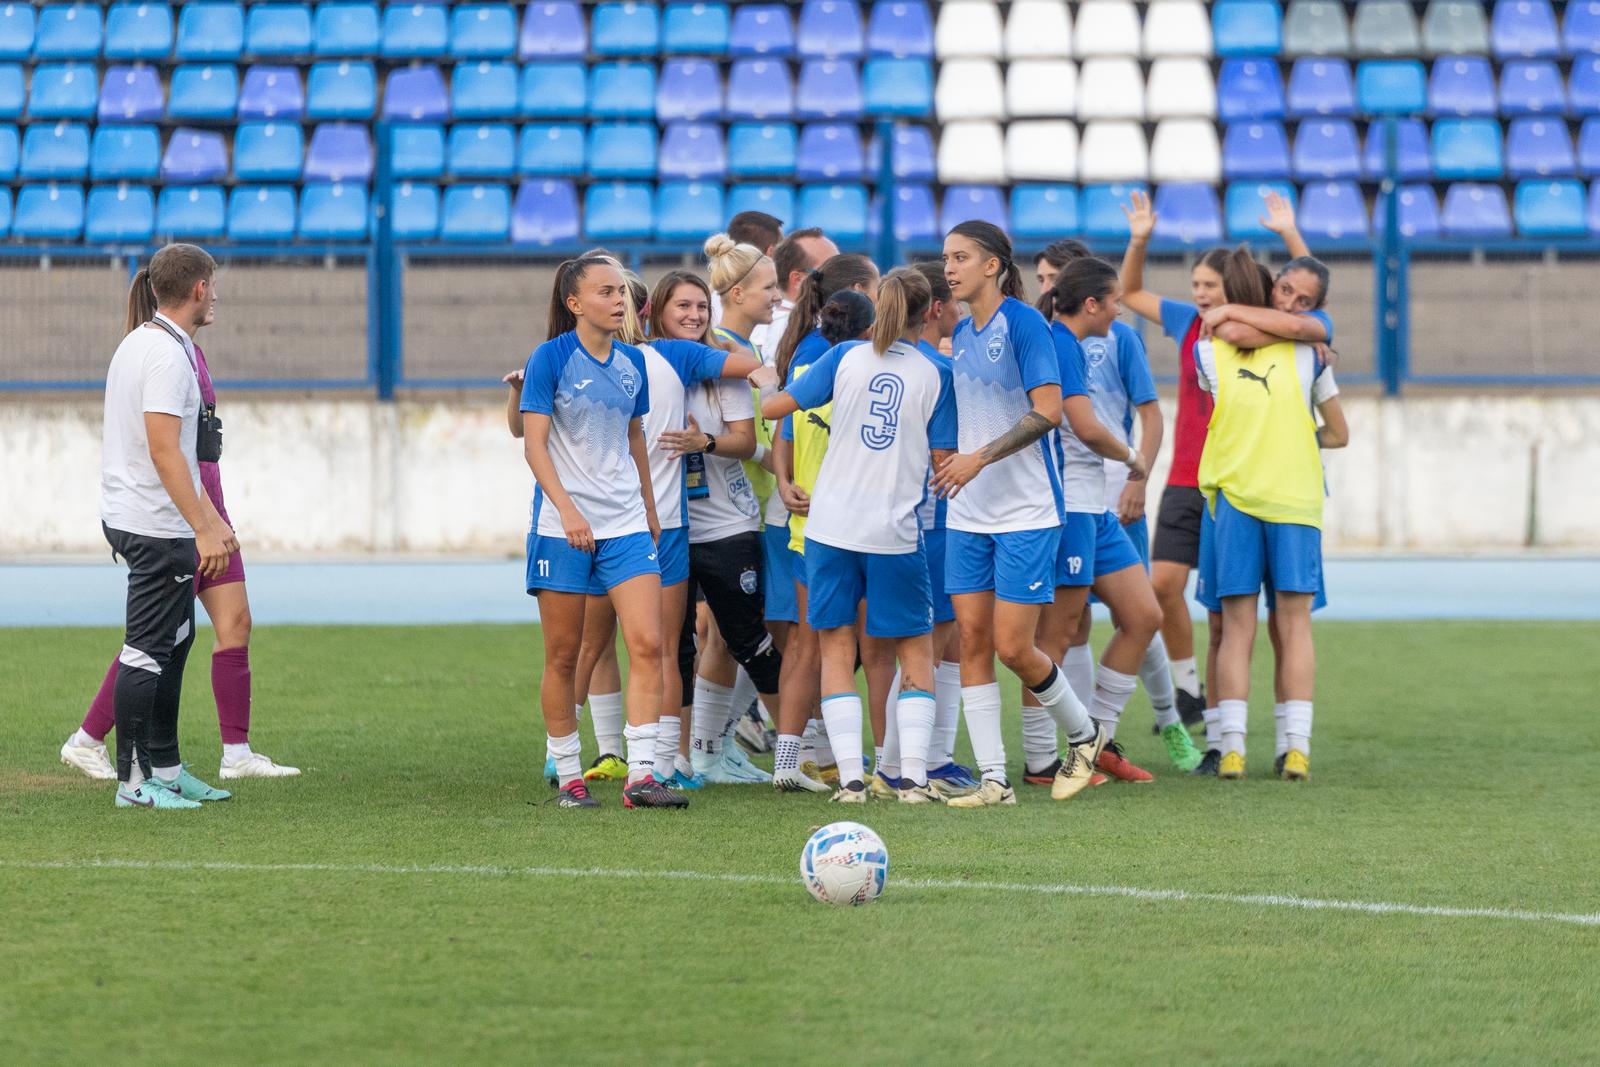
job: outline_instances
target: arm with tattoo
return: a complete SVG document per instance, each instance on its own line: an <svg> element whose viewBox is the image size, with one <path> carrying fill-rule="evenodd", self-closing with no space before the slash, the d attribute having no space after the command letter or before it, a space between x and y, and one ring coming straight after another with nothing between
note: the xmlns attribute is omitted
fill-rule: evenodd
<svg viewBox="0 0 1600 1067"><path fill-rule="evenodd" d="M1055 426L1038 411L1030 410L1025 412L1015 425L978 452L986 463L996 462L1020 451L1044 437Z"/></svg>
<svg viewBox="0 0 1600 1067"><path fill-rule="evenodd" d="M1025 412L1012 427L974 453L952 455L937 469L934 486L944 497L953 497L985 467L1022 451L1040 440L1060 423L1062 409L1060 387L1053 384L1037 386L1028 392L1032 408Z"/></svg>

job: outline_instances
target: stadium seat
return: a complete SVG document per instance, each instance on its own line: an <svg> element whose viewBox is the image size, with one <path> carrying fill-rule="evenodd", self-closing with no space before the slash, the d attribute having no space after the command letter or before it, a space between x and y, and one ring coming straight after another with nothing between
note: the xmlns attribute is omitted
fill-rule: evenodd
<svg viewBox="0 0 1600 1067"><path fill-rule="evenodd" d="M1352 38L1355 54L1367 56L1415 56L1422 49L1418 26L1408 0L1360 0L1355 11L1352 28Z"/></svg>
<svg viewBox="0 0 1600 1067"><path fill-rule="evenodd" d="M1584 177L1593 177L1600 176L1600 118L1585 119L1579 131L1577 155L1579 171Z"/></svg>
<svg viewBox="0 0 1600 1067"><path fill-rule="evenodd" d="M100 54L102 46L102 13L98 4L82 2L46 3L39 8L35 29L33 55L35 59L93 59Z"/></svg>
<svg viewBox="0 0 1600 1067"><path fill-rule="evenodd" d="M965 121L946 124L940 135L938 149L938 174L941 183L998 184L1006 180L1002 134L999 124L979 121Z"/></svg>
<svg viewBox="0 0 1600 1067"><path fill-rule="evenodd" d="M1140 54L1141 29L1138 13L1133 3L1126 0L1097 0L1097 2L1079 5L1074 35L1076 54L1081 57L1134 57Z"/></svg>
<svg viewBox="0 0 1600 1067"><path fill-rule="evenodd" d="M392 127L390 150L391 175L398 179L411 178L436 179L443 175L445 163L445 136L442 126L431 124L397 124Z"/></svg>
<svg viewBox="0 0 1600 1067"><path fill-rule="evenodd" d="M1079 232L1081 226L1077 189L1070 185L1016 185L1011 190L1009 210L1013 237L1029 241L1051 241Z"/></svg>
<svg viewBox="0 0 1600 1067"><path fill-rule="evenodd" d="M671 59L663 64L655 95L655 118L660 121L715 119L722 112L722 88L718 65L713 61L698 59Z"/></svg>
<svg viewBox="0 0 1600 1067"><path fill-rule="evenodd" d="M1010 180L1064 182L1074 181L1077 177L1078 131L1075 122L1059 119L1014 121L1008 126L1005 133L1005 170Z"/></svg>
<svg viewBox="0 0 1600 1067"><path fill-rule="evenodd" d="M1181 56L1209 57L1212 51L1211 28L1205 5L1197 0L1156 0L1147 6L1143 29L1143 54L1148 57Z"/></svg>
<svg viewBox="0 0 1600 1067"><path fill-rule="evenodd" d="M17 127L7 124L0 126L0 181L9 181L16 176L20 161L20 142ZM109 131L112 127L104 127Z"/></svg>
<svg viewBox="0 0 1600 1067"><path fill-rule="evenodd" d="M760 211L778 218L786 228L791 227L796 216L796 197L791 187L776 185L742 184L731 187L728 193L726 210L729 217L748 211Z"/></svg>
<svg viewBox="0 0 1600 1067"><path fill-rule="evenodd" d="M1130 58L1093 58L1082 62L1077 90L1078 118L1084 122L1100 119L1126 119L1142 121L1146 112L1144 96L1145 80L1136 61Z"/></svg>
<svg viewBox="0 0 1600 1067"><path fill-rule="evenodd" d="M376 74L373 64L365 62L340 61L315 63L309 70L306 109L306 116L313 119L370 119L376 109L377 89ZM395 102L395 75L413 73L408 71L397 71L391 74L386 99L386 108ZM385 110L385 118L402 119L412 116ZM441 113L443 109L443 83L438 85Z"/></svg>
<svg viewBox="0 0 1600 1067"><path fill-rule="evenodd" d="M1009 230L1010 226L1006 204L1001 190L993 186L977 185L955 185L946 187L939 217L939 233L946 233L964 221L977 220L988 222L1003 230Z"/></svg>
<svg viewBox="0 0 1600 1067"><path fill-rule="evenodd" d="M1431 175L1431 158L1427 130L1423 122L1417 119L1394 120L1398 137L1397 162L1400 178L1405 181L1427 180ZM1384 138L1385 124L1372 122L1368 130L1363 155L1363 176L1370 181L1380 180L1387 171L1387 148Z"/></svg>
<svg viewBox="0 0 1600 1067"><path fill-rule="evenodd" d="M519 73L515 63L485 60L458 64L452 72L450 114L457 120L508 119L517 117L519 107L518 90Z"/></svg>
<svg viewBox="0 0 1600 1067"><path fill-rule="evenodd" d="M173 46L172 10L166 3L130 2L123 1L110 5L106 13L104 55L109 59L159 60L167 57Z"/></svg>
<svg viewBox="0 0 1600 1067"><path fill-rule="evenodd" d="M1073 55L1073 37L1067 6L1050 0L1012 0L1004 29L1004 53L1009 59L1066 57Z"/></svg>
<svg viewBox="0 0 1600 1067"><path fill-rule="evenodd" d="M96 186L90 190L86 207L84 240L89 243L148 242L153 236L155 228L155 207L153 192L145 185L120 184Z"/></svg>
<svg viewBox="0 0 1600 1067"><path fill-rule="evenodd" d="M1112 121L1087 123L1081 140L1079 156L1079 174L1082 181L1108 183L1143 181L1148 176L1149 164L1147 146L1142 128L1135 122Z"/></svg>
<svg viewBox="0 0 1600 1067"><path fill-rule="evenodd" d="M989 59L953 59L940 64L935 94L936 111L941 122L981 119L997 119L1005 117L1005 97L999 64Z"/></svg>
<svg viewBox="0 0 1600 1067"><path fill-rule="evenodd" d="M391 201L390 225L393 239L403 241L432 241L437 235L439 227L440 203L439 189L436 185L403 181L394 186ZM576 205L574 204L573 222L576 227Z"/></svg>
<svg viewBox="0 0 1600 1067"><path fill-rule="evenodd" d="M62 64L41 64L33 68L28 99L28 114L31 119L89 119L95 114L98 95L96 70L92 64L66 63ZM0 76L0 113L13 118L16 112L11 105L21 87L21 67L13 67L14 75Z"/></svg>
<svg viewBox="0 0 1600 1067"><path fill-rule="evenodd" d="M313 28L310 5L303 3L255 3L250 6L245 25L245 52L256 57L300 56L311 53Z"/></svg>
<svg viewBox="0 0 1600 1067"><path fill-rule="evenodd" d="M580 237L578 200L572 181L546 180L525 181L519 186L513 206L510 232L512 243L542 245L576 241Z"/></svg>
<svg viewBox="0 0 1600 1067"><path fill-rule="evenodd" d="M13 236L26 239L71 241L78 238L83 229L84 195L81 186L50 184L44 185L26 185L17 190L15 207L11 228Z"/></svg>
<svg viewBox="0 0 1600 1067"><path fill-rule="evenodd" d="M226 203L224 191L220 186L178 186L168 185L161 190L157 203L156 232L169 237L187 237L201 239L222 237L226 228Z"/></svg>
<svg viewBox="0 0 1600 1067"><path fill-rule="evenodd" d="M1504 65L1501 73L1500 92L1500 112L1506 116L1538 114L1551 115L1565 112L1567 105L1565 88L1555 63L1547 61L1513 61Z"/></svg>
<svg viewBox="0 0 1600 1067"><path fill-rule="evenodd" d="M661 39L661 50L668 55L721 55L727 51L730 25L730 14L726 3L674 2L667 4L662 22Z"/></svg>
<svg viewBox="0 0 1600 1067"><path fill-rule="evenodd" d="M384 119L419 122L431 122L444 121L450 117L448 96L442 72L434 64L392 70L386 80L383 107ZM312 104L310 110L312 117L318 117L316 103L316 77L318 68L314 67L312 75Z"/></svg>
<svg viewBox="0 0 1600 1067"><path fill-rule="evenodd" d="M1277 239L1260 221L1265 213L1265 196L1274 192L1294 203L1297 199L1294 187L1289 182L1235 182L1227 187L1224 198L1224 219L1229 238L1235 240L1269 241Z"/></svg>
<svg viewBox="0 0 1600 1067"><path fill-rule="evenodd" d="M1496 57L1503 59L1520 57L1537 58L1553 58L1559 55L1561 46L1554 13L1547 0L1496 0L1491 25L1491 47ZM1451 197L1447 195L1445 211L1447 231Z"/></svg>
<svg viewBox="0 0 1600 1067"><path fill-rule="evenodd" d="M858 181L866 177L864 152L857 127L851 124L813 123L802 127L797 152L797 163L794 175L796 181L807 182Z"/></svg>
<svg viewBox="0 0 1600 1067"><path fill-rule="evenodd" d="M1356 77L1358 109L1366 115L1401 115L1422 113L1427 107L1426 76L1421 63L1414 60L1366 60L1358 65Z"/></svg>
<svg viewBox="0 0 1600 1067"><path fill-rule="evenodd" d="M934 99L933 75L930 62L919 58L878 58L867 59L863 71L865 108L868 116L923 116L932 111Z"/></svg>
<svg viewBox="0 0 1600 1067"><path fill-rule="evenodd" d="M305 110L305 95L298 70L294 67L257 65L247 69L240 91L238 115L240 119L290 120L298 119ZM358 117L369 117L370 111Z"/></svg>
<svg viewBox="0 0 1600 1067"><path fill-rule="evenodd" d="M23 135L18 173L23 180L82 180L89 171L90 137L88 126L80 123L59 122L52 124L37 124L29 126Z"/></svg>
<svg viewBox="0 0 1600 1067"><path fill-rule="evenodd" d="M365 184L346 182L308 182L302 190L299 208L298 236L303 240L336 241L354 241L366 238L368 218L368 194Z"/></svg>
<svg viewBox="0 0 1600 1067"><path fill-rule="evenodd" d="M1433 65L1428 88L1430 114L1466 117L1492 117L1496 112L1496 98L1494 74L1488 60L1480 56L1453 56L1436 60Z"/></svg>
<svg viewBox="0 0 1600 1067"><path fill-rule="evenodd" d="M290 122L243 122L235 133L233 158L234 176L241 181L258 182L298 181L303 170L304 140L300 125Z"/></svg>
<svg viewBox="0 0 1600 1067"><path fill-rule="evenodd" d="M449 47L449 32L448 13L445 5L434 3L390 3L384 10L381 54L388 59L403 59L438 58L445 55Z"/></svg>
<svg viewBox="0 0 1600 1067"><path fill-rule="evenodd" d="M1568 181L1523 181L1516 186L1513 199L1516 229L1523 237L1582 237L1588 233L1585 217L1585 192L1582 182Z"/></svg>
<svg viewBox="0 0 1600 1067"><path fill-rule="evenodd" d="M1430 0L1424 15L1422 25L1422 46L1425 54L1436 56L1488 53L1490 45L1488 22L1481 2L1455 2L1451 0Z"/></svg>
<svg viewBox="0 0 1600 1067"><path fill-rule="evenodd" d="M1572 141L1564 122L1558 119L1524 117L1511 120L1506 141L1506 166L1508 177L1514 179L1560 177L1576 174L1577 164Z"/></svg>
<svg viewBox="0 0 1600 1067"><path fill-rule="evenodd" d="M1062 59L1021 59L1010 63L1006 74L1004 112L1013 117L1075 117L1077 113L1077 68L1071 61Z"/></svg>
<svg viewBox="0 0 1600 1067"><path fill-rule="evenodd" d="M543 118L580 118L586 115L588 107L588 87L585 67L580 63L530 63L524 67L520 84L520 110L525 116Z"/></svg>
<svg viewBox="0 0 1600 1067"><path fill-rule="evenodd" d="M668 181L661 184L657 192L655 237L659 240L700 243L708 234L717 232L723 227L728 216L724 214L724 199L721 186L713 183L692 181Z"/></svg>
<svg viewBox="0 0 1600 1067"><path fill-rule="evenodd" d="M787 65L780 60L760 59L742 59L733 62L728 76L725 109L728 118L762 120L791 118L794 112L794 92Z"/></svg>
<svg viewBox="0 0 1600 1067"><path fill-rule="evenodd" d="M237 110L239 87L237 68L226 64L179 65L171 74L167 111L169 119L193 121L225 121L233 119Z"/></svg>
<svg viewBox="0 0 1600 1067"><path fill-rule="evenodd" d="M1286 15L1283 32L1283 52L1288 56L1347 56L1352 50L1352 42L1342 3L1323 0L1292 0Z"/></svg>
<svg viewBox="0 0 1600 1067"><path fill-rule="evenodd" d="M1575 56L1580 56L1585 53L1600 51L1600 0L1568 0L1563 25L1563 48L1566 53Z"/></svg>
<svg viewBox="0 0 1600 1067"><path fill-rule="evenodd" d="M28 3L8 2L0 6L0 60L25 60L31 57L37 22L37 14L34 6Z"/></svg>
<svg viewBox="0 0 1600 1067"><path fill-rule="evenodd" d="M1219 117L1225 123L1263 119L1282 119L1285 113L1285 97L1283 84L1277 63L1271 60L1231 59L1223 62L1218 77L1217 93Z"/></svg>
<svg viewBox="0 0 1600 1067"><path fill-rule="evenodd" d="M568 0L535 0L527 5L521 25L518 50L521 59L583 59L588 51L588 42L584 17L579 3ZM446 205L448 209L449 199L447 194Z"/></svg>
<svg viewBox="0 0 1600 1067"><path fill-rule="evenodd" d="M1503 189L1497 184L1461 182L1450 186L1446 193L1440 218L1441 230L1447 237L1508 238L1512 232L1511 219Z"/></svg>
<svg viewBox="0 0 1600 1067"><path fill-rule="evenodd" d="M721 125L716 123L675 122L667 125L662 136L657 169L662 179L679 179L696 182L720 182L725 178L727 171L727 159ZM854 135L854 127L847 127L850 133Z"/></svg>
<svg viewBox="0 0 1600 1067"><path fill-rule="evenodd" d="M1591 185L1587 202L1586 215L1587 225L1591 236L1600 234L1600 183L1595 183Z"/></svg>
<svg viewBox="0 0 1600 1067"><path fill-rule="evenodd" d="M756 4L742 4L735 7L729 33L728 50L732 56L756 56L781 59L792 54L795 46L795 36L787 5L779 3L760 3Z"/></svg>
<svg viewBox="0 0 1600 1067"><path fill-rule="evenodd" d="M296 222L296 201L294 188L283 185L243 185L234 187L229 197L227 213L227 234L230 239L248 241L276 242L293 240Z"/></svg>
<svg viewBox="0 0 1600 1067"><path fill-rule="evenodd" d="M592 117L606 119L652 119L655 113L655 67L649 63L621 61L596 64L590 71L589 94L589 112Z"/></svg>
<svg viewBox="0 0 1600 1067"><path fill-rule="evenodd" d="M584 173L586 162L586 135L584 126L572 123L540 124L525 125L520 133L518 145L518 172L526 175L578 177Z"/></svg>
<svg viewBox="0 0 1600 1067"><path fill-rule="evenodd" d="M898 181L915 182L931 182L937 178L936 158L931 134L927 126L896 126L890 164L894 176ZM874 147L869 150L869 158L875 175L881 166L877 153L878 149L874 139Z"/></svg>
<svg viewBox="0 0 1600 1067"><path fill-rule="evenodd" d="M1106 185L1090 185L1082 188L1081 199L1082 232L1089 240L1126 240L1129 232L1124 208L1133 192L1147 190L1143 183L1115 183Z"/></svg>
<svg viewBox="0 0 1600 1067"><path fill-rule="evenodd" d="M107 68L101 87L97 111L99 122L148 122L159 121L165 111L163 93L158 70L143 64L129 67L115 66Z"/></svg>
<svg viewBox="0 0 1600 1067"><path fill-rule="evenodd" d="M841 244L857 243L865 239L867 234L868 199L866 189L860 185L839 184L803 185L799 191L796 209L799 227L820 227Z"/></svg>
<svg viewBox="0 0 1600 1067"><path fill-rule="evenodd" d="M1398 229L1403 236L1414 239L1433 239L1439 236L1440 224L1438 200L1430 184L1411 184L1400 187L1398 218ZM1380 192L1376 201L1373 214L1373 231L1381 235L1387 230L1386 194Z"/></svg>
<svg viewBox="0 0 1600 1067"><path fill-rule="evenodd" d="M946 0L939 4L935 33L935 51L939 59L963 57L999 58L1002 53L1003 34L999 5L985 0Z"/></svg>
<svg viewBox="0 0 1600 1067"><path fill-rule="evenodd" d="M514 55L518 38L514 5L507 3L469 3L455 6L451 13L450 36L450 51L453 56L464 59L482 58L499 59Z"/></svg>
<svg viewBox="0 0 1600 1067"><path fill-rule="evenodd" d="M245 37L245 19L242 2L189 2L181 7L177 22L175 54L179 61L212 61L237 62L243 52Z"/></svg>
<svg viewBox="0 0 1600 1067"><path fill-rule="evenodd" d="M1365 238L1370 231L1365 202L1359 187L1354 181L1325 181L1308 183L1303 189L1297 213L1297 223L1305 237L1313 241L1324 240L1335 241Z"/></svg>
<svg viewBox="0 0 1600 1067"><path fill-rule="evenodd" d="M1343 60L1311 58L1297 59L1291 69L1287 92L1287 106L1290 117L1351 117L1355 111L1354 89L1349 66Z"/></svg>
<svg viewBox="0 0 1600 1067"><path fill-rule="evenodd" d="M1216 91L1208 61L1195 58L1162 58L1155 61L1150 71L1147 89L1146 107L1151 119L1174 118L1215 118L1217 111Z"/></svg>
<svg viewBox="0 0 1600 1067"><path fill-rule="evenodd" d="M932 189L924 184L895 186L891 217L894 237L897 242L927 246L936 244L940 236ZM874 198L869 211L869 234L876 236L881 229L881 200Z"/></svg>
<svg viewBox="0 0 1600 1067"><path fill-rule="evenodd" d="M1600 113L1600 54L1586 54L1573 59L1568 89L1568 106L1573 115L1584 115Z"/></svg>
<svg viewBox="0 0 1600 1067"><path fill-rule="evenodd" d="M464 242L501 242L508 237L510 226L510 195L507 186L494 184L453 185L444 191L439 236L442 240Z"/></svg>
<svg viewBox="0 0 1600 1067"><path fill-rule="evenodd" d="M912 58L931 59L934 54L934 40L933 21L925 0L878 0L872 4L866 32L867 51L870 55L894 58ZM1020 5L1012 3L1013 12Z"/></svg>
<svg viewBox="0 0 1600 1067"><path fill-rule="evenodd" d="M660 36L660 12L656 3L610 0L594 5L591 17L590 34L590 50L597 55L618 57L627 56L652 56L658 51Z"/></svg>
<svg viewBox="0 0 1600 1067"><path fill-rule="evenodd" d="M383 37L378 8L374 2L324 2L315 11L313 33L313 53L319 56L340 56L363 57L379 52Z"/></svg>
<svg viewBox="0 0 1600 1067"><path fill-rule="evenodd" d="M305 181L344 182L367 182L372 176L374 165L373 147L367 125L354 123L327 123L316 127L305 155L303 176Z"/></svg>
<svg viewBox="0 0 1600 1067"><path fill-rule="evenodd" d="M1154 239L1161 242L1172 242L1185 245L1214 244L1223 239L1221 211L1214 187L1209 183L1176 183L1158 186L1152 206L1157 215Z"/></svg>
<svg viewBox="0 0 1600 1067"><path fill-rule="evenodd" d="M863 116L865 108L864 96L855 62L808 59L802 66L796 89L796 116L802 120L815 119L833 119L858 120Z"/></svg>
<svg viewBox="0 0 1600 1067"><path fill-rule="evenodd" d="M586 192L583 224L586 238L591 241L640 240L650 238L655 228L652 190L649 184L614 182L591 185Z"/></svg>
<svg viewBox="0 0 1600 1067"><path fill-rule="evenodd" d="M587 164L590 177L609 179L652 178L656 174L657 154L657 142L655 125L648 123L627 122L623 123L599 123L590 127Z"/></svg>
<svg viewBox="0 0 1600 1067"><path fill-rule="evenodd" d="M1282 14L1276 0L1217 0L1212 9L1212 33L1215 52L1219 57L1242 56L1275 56L1282 48L1281 30Z"/></svg>
<svg viewBox="0 0 1600 1067"><path fill-rule="evenodd" d="M160 132L155 126L134 126L100 125L94 129L90 151L90 178L96 181L149 181L158 177L161 151ZM0 161L0 178L8 177L4 163ZM5 128L0 128L0 140L4 135ZM0 159L6 154L0 147Z"/></svg>
<svg viewBox="0 0 1600 1067"><path fill-rule="evenodd" d="M1197 182L1216 183L1221 177L1221 158L1215 123L1204 119L1165 119L1159 123L1152 138L1150 150L1150 178L1157 183L1170 182L1184 183Z"/></svg>
<svg viewBox="0 0 1600 1067"><path fill-rule="evenodd" d="M735 178L762 177L786 177L793 173L797 157L797 134L794 126L786 123L734 123L728 130L729 174Z"/></svg>
<svg viewBox="0 0 1600 1067"><path fill-rule="evenodd" d="M181 127L172 132L161 160L161 176L163 181L196 184L220 181L228 175L229 170L226 145L220 132Z"/></svg>
<svg viewBox="0 0 1600 1067"><path fill-rule="evenodd" d="M1222 148L1222 175L1229 180L1285 178L1289 176L1291 169L1289 144L1282 124L1278 122L1253 122L1230 125L1227 129Z"/></svg>
<svg viewBox="0 0 1600 1067"><path fill-rule="evenodd" d="M804 0L797 21L796 50L800 56L825 59L860 59L864 51L864 32L860 8L855 0Z"/></svg>
<svg viewBox="0 0 1600 1067"><path fill-rule="evenodd" d="M1478 119L1447 119L1436 122L1432 128L1431 139L1434 176L1443 180L1466 179L1501 179L1504 170L1499 126L1494 120Z"/></svg>

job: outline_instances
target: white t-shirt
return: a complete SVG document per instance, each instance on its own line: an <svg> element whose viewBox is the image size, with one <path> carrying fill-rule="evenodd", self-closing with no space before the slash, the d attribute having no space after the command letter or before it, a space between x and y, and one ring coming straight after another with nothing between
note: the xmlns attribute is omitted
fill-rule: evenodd
<svg viewBox="0 0 1600 1067"><path fill-rule="evenodd" d="M196 536L163 486L150 455L144 414L157 413L180 417L179 444L197 495L203 494L196 449L201 398L196 368L188 349L187 335L172 320L165 320L187 342L182 344L165 330L151 325L137 327L120 342L109 367L105 394L100 517L108 528L138 535L170 539Z"/></svg>
<svg viewBox="0 0 1600 1067"><path fill-rule="evenodd" d="M722 351L693 341L659 340L638 346L644 355L649 389L650 409L644 417L642 425L648 453L652 484L660 528L666 530L684 527L688 521L684 457L659 447L659 437L664 432L686 428L686 391L720 375L728 354Z"/></svg>
<svg viewBox="0 0 1600 1067"><path fill-rule="evenodd" d="M700 544L760 529L760 506L741 461L711 454L705 456L708 493L706 497L688 501L690 544ZM707 385L689 389L686 406L703 431L716 436L725 433L729 422L755 418L751 387L746 379L717 379Z"/></svg>
<svg viewBox="0 0 1600 1067"><path fill-rule="evenodd" d="M777 347L782 338L794 306L793 302L785 298L773 312L772 322L768 324L758 324L753 327L749 338L764 363L771 363L776 359Z"/></svg>

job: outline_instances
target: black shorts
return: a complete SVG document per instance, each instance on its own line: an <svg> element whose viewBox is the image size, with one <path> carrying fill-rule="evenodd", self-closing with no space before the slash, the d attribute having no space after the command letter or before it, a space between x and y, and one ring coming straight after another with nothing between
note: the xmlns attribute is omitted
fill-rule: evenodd
<svg viewBox="0 0 1600 1067"><path fill-rule="evenodd" d="M1201 519L1205 504L1204 494L1196 487L1167 485L1161 499L1152 553L1153 560L1174 562L1193 568L1198 566L1199 556Z"/></svg>
<svg viewBox="0 0 1600 1067"><path fill-rule="evenodd" d="M781 661L765 623L761 535L751 530L714 541L690 544L690 587L704 596L730 653L746 670L760 694L776 693ZM690 598L689 614L695 611L695 599Z"/></svg>
<svg viewBox="0 0 1600 1067"><path fill-rule="evenodd" d="M194 538L157 538L111 529L103 525L104 534L114 553L128 564L125 647L120 657L121 663L159 673L167 666L177 648L192 638L195 625L195 583L199 560Z"/></svg>

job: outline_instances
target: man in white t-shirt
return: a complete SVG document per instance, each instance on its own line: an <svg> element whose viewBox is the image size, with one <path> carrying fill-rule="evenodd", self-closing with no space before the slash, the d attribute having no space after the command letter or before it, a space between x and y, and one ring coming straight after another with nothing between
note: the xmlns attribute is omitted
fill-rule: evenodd
<svg viewBox="0 0 1600 1067"><path fill-rule="evenodd" d="M195 245L175 244L160 250L134 284L150 286L157 306L154 320L134 328L119 345L111 361L106 384L100 506L103 531L115 554L129 566L126 631L114 692L117 745L117 807L183 809L230 797L187 772L179 756L177 723L184 668L194 638L196 573L215 578L224 571L237 540L202 488L199 470L200 449L212 447L210 421L204 416L191 334L210 318L216 296L213 257Z"/></svg>
<svg viewBox="0 0 1600 1067"><path fill-rule="evenodd" d="M839 252L837 245L819 227L793 231L771 251L779 283L784 292L783 301L774 311L771 323L758 325L752 330L750 339L765 362L771 362L785 330L800 289L808 275L825 261Z"/></svg>

